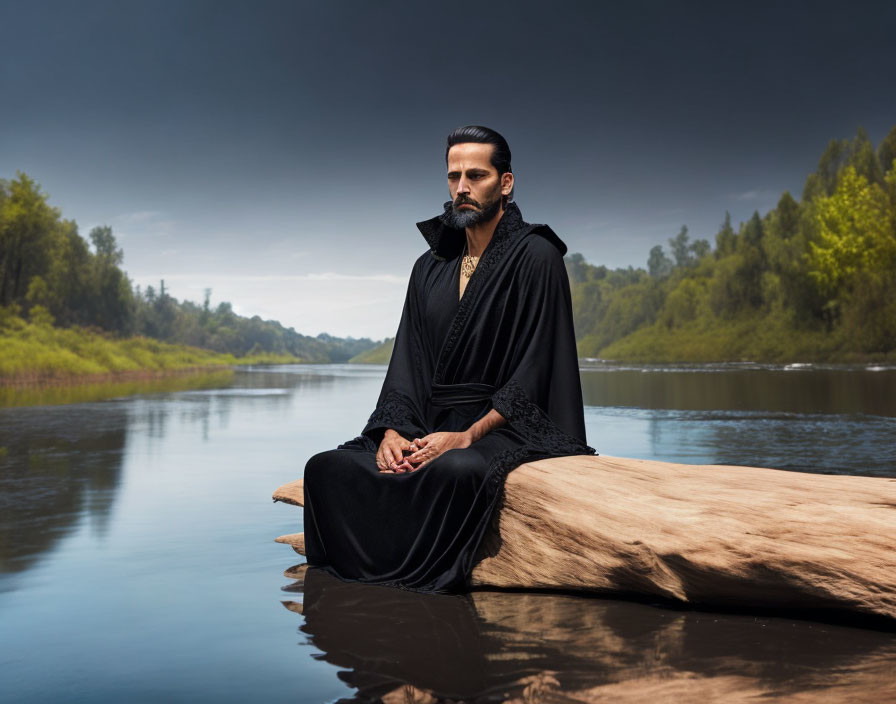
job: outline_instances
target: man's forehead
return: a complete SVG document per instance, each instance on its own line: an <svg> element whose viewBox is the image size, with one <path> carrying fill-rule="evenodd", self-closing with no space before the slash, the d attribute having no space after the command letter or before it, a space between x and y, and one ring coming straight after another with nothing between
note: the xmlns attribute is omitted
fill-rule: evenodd
<svg viewBox="0 0 896 704"><path fill-rule="evenodd" d="M489 161L495 145L471 142L453 145L448 151L448 171L454 171L481 168L487 170L495 170Z"/></svg>

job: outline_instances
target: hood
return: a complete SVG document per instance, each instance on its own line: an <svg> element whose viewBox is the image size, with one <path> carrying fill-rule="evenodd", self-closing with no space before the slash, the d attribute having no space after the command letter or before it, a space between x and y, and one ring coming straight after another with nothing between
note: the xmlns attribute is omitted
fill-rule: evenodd
<svg viewBox="0 0 896 704"><path fill-rule="evenodd" d="M429 219L416 223L417 226L430 248L431 253L435 258L444 260L453 258L463 251L465 240L465 231L447 225L445 219L454 202L450 200L443 203L443 213ZM557 247L562 256L566 254L567 248L565 244L547 224L529 224L524 221L520 209L512 200L507 205L503 214L496 227L493 237L515 234L521 231L538 233Z"/></svg>

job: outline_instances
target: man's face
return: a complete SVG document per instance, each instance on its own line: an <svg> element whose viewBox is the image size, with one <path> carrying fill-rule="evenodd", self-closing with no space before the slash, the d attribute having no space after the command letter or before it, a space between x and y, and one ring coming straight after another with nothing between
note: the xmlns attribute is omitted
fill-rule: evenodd
<svg viewBox="0 0 896 704"><path fill-rule="evenodd" d="M502 195L509 193L512 186L512 174L506 173L499 178L497 170L489 161L495 145L478 143L460 143L451 147L448 153L448 182L450 196L453 204L447 218L453 227L460 229L491 220L500 211Z"/></svg>

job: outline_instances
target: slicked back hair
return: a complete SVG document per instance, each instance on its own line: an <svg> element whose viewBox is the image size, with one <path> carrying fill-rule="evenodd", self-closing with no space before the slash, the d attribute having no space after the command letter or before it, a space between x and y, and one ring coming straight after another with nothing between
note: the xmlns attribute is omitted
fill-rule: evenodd
<svg viewBox="0 0 896 704"><path fill-rule="evenodd" d="M469 125L455 128L448 136L445 155L446 167L448 162L448 153L451 147L457 144L473 142L478 143L492 144L493 146L490 162L496 169L500 178L503 174L508 172L512 173L511 162L511 152L507 141L500 133L487 127L478 125ZM513 199L515 187L512 188L508 196L503 196L503 206L509 200Z"/></svg>

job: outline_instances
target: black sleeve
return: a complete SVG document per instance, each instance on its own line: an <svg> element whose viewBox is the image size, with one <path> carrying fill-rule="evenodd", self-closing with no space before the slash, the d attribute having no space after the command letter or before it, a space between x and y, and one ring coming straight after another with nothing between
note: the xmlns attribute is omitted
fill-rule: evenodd
<svg viewBox="0 0 896 704"><path fill-rule="evenodd" d="M586 444L583 401L572 315L571 293L562 254L551 244L542 240L531 247L521 262L515 278L515 289L511 294L522 299L521 309L526 311L526 318L514 335L508 376L492 396L492 405L516 431L525 437L529 445L549 455L596 454L595 450Z"/></svg>

